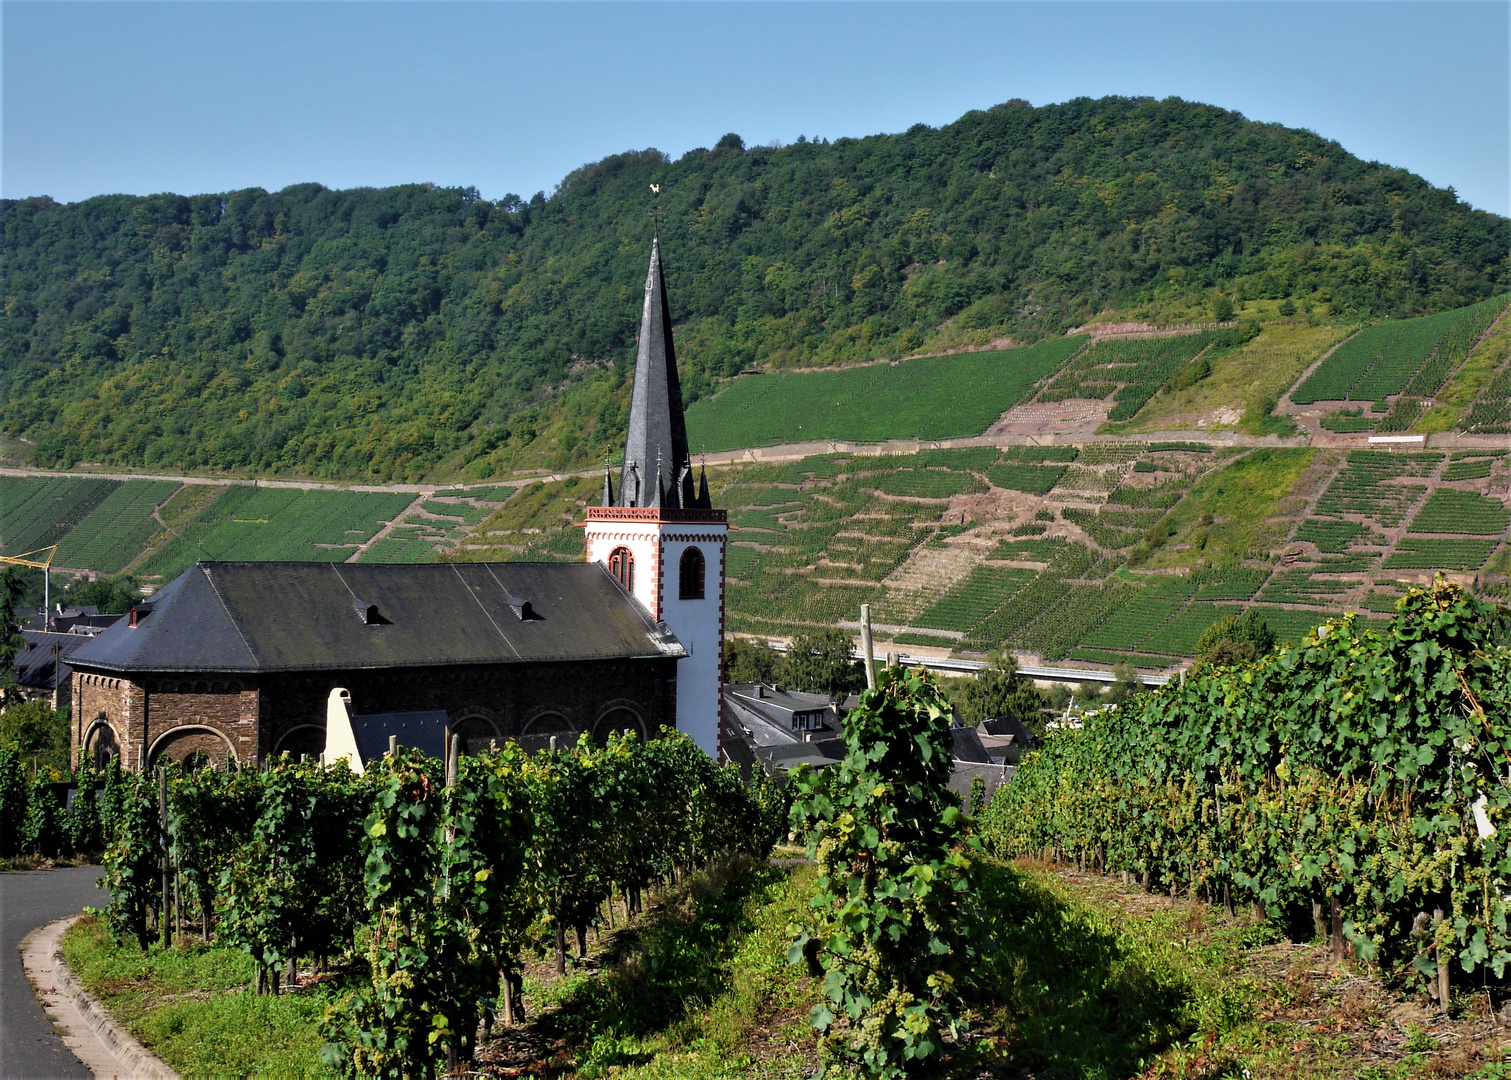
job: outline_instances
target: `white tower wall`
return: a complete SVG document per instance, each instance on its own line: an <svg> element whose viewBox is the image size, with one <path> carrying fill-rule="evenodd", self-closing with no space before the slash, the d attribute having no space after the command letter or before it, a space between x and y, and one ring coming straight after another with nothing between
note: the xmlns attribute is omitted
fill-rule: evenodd
<svg viewBox="0 0 1511 1080"><path fill-rule="evenodd" d="M587 560L608 566L614 550L625 547L634 559L632 594L653 616L666 624L691 655L678 661L676 726L712 756L719 757L719 722L723 671L725 550L729 526L722 520L665 520L669 517L723 517L723 512L590 507L586 524ZM704 596L700 599L683 599L678 595L682 554L696 546L704 557Z"/></svg>

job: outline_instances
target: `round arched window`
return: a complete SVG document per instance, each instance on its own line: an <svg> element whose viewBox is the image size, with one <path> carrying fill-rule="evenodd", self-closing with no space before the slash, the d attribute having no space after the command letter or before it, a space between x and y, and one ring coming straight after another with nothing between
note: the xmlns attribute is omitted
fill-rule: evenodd
<svg viewBox="0 0 1511 1080"><path fill-rule="evenodd" d="M699 547L689 547L682 553L679 570L679 599L684 600L704 599L705 595L705 559Z"/></svg>
<svg viewBox="0 0 1511 1080"><path fill-rule="evenodd" d="M618 547L613 550L609 556L608 565L610 572L619 582L626 591L633 593L634 587L634 561L631 551L626 547Z"/></svg>

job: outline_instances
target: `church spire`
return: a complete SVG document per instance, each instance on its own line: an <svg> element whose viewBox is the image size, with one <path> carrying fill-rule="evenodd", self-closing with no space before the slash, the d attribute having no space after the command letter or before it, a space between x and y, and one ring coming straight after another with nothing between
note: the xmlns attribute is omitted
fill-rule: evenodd
<svg viewBox="0 0 1511 1080"><path fill-rule="evenodd" d="M690 461L680 389L672 340L671 320L657 238L653 242L644 296L633 391L617 504L624 506L660 506L663 499L661 472L662 462L675 478ZM631 477L649 479L655 471L655 488L633 483Z"/></svg>

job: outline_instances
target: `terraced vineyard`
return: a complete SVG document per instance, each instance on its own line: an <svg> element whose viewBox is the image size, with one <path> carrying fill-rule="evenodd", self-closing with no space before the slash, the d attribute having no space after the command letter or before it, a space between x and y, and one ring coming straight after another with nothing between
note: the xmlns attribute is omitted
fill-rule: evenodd
<svg viewBox="0 0 1511 1080"><path fill-rule="evenodd" d="M938 439L982 434L1004 412L1026 397L1038 381L1052 372L1084 344L1084 338L1059 338L1021 349L971 353L820 372L750 375L737 379L712 398L695 403L687 412L688 440L694 453L793 442L840 440L875 442L896 438Z"/></svg>
<svg viewBox="0 0 1511 1080"><path fill-rule="evenodd" d="M108 574L115 574L140 553L159 527L153 515L156 507L167 501L180 487L177 482L134 480L121 483L85 518L64 537L59 546L55 561L62 566L93 569Z"/></svg>
<svg viewBox="0 0 1511 1080"><path fill-rule="evenodd" d="M1408 537L1401 540L1382 564L1385 569L1447 569L1463 571L1477 570L1485 564L1498 543L1494 540L1457 539Z"/></svg>
<svg viewBox="0 0 1511 1080"><path fill-rule="evenodd" d="M1500 500L1485 497L1475 492L1446 488L1437 488L1432 493L1424 506L1410 522L1409 533L1444 534L1462 533L1495 536L1503 535L1511 521L1511 514Z"/></svg>
<svg viewBox="0 0 1511 1080"><path fill-rule="evenodd" d="M0 554L13 555L60 543L118 489L120 482L90 479L25 477L6 479L0 503Z"/></svg>
<svg viewBox="0 0 1511 1080"><path fill-rule="evenodd" d="M978 657L1003 646L1046 661L1125 662L1160 670L1182 661L1208 624L1226 614L1256 609L1288 640L1341 611L1387 612L1407 582L1422 582L1435 571L1476 574L1508 595L1511 462L1501 450L1430 451L1215 447L1204 444L1095 439L1076 446L967 447L893 456L829 454L787 463L722 467L712 473L715 505L727 508L736 527L728 553L727 624L734 631L778 636L855 619L860 602L871 602L877 621L907 627L896 640ZM69 557L161 580L197 558L287 558L408 562L438 559L581 559L581 513L602 491L599 477L530 484L506 502L512 489L499 485L416 497L348 492L44 478L4 486L5 544L61 535Z"/></svg>
<svg viewBox="0 0 1511 1080"><path fill-rule="evenodd" d="M1399 482L1404 479L1428 477L1443 460L1444 455L1430 452L1410 453L1362 450L1349 452L1345 469L1335 478L1318 504L1317 513L1334 517L1349 514L1367 516L1383 527L1390 528L1399 524L1426 489L1426 484Z"/></svg>
<svg viewBox="0 0 1511 1080"><path fill-rule="evenodd" d="M1114 403L1109 413L1111 421L1131 419L1165 383L1213 343L1215 336L1209 332L1168 338L1103 340L1073 358L1038 396L1038 401L1047 403L1075 398L1102 399L1112 394Z"/></svg>
<svg viewBox="0 0 1511 1080"><path fill-rule="evenodd" d="M1291 400L1300 406L1326 400L1371 402L1370 411L1351 420L1347 414L1334 414L1335 424L1324 424L1337 431L1358 431L1373 426L1369 412L1377 415L1379 430L1407 430L1421 414L1424 400L1434 395L1506 306L1508 297L1502 296L1460 309L1414 319L1384 321L1365 328L1343 343L1291 394ZM1387 399L1402 394L1393 407L1387 407Z"/></svg>
<svg viewBox="0 0 1511 1080"><path fill-rule="evenodd" d="M387 523L410 507L416 496L404 493L360 492L329 488L303 489L236 484L217 486L171 481L94 479L59 477L8 477L0 487L0 553L11 554L57 544L54 566L114 575L126 570L152 584L167 580L198 559L341 561L351 557ZM412 514L413 524L401 526L364 555L375 561L429 561L459 543L513 492L512 486L496 485L440 492Z"/></svg>
<svg viewBox="0 0 1511 1080"><path fill-rule="evenodd" d="M919 627L961 631L969 631L1002 605L1021 587L1036 576L1034 571L1014 568L979 566L972 570L966 580L952 589L915 621Z"/></svg>

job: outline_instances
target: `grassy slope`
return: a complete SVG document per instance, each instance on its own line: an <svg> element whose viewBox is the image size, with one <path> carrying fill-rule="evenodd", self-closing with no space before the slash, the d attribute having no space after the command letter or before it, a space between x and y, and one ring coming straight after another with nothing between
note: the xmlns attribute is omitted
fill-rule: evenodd
<svg viewBox="0 0 1511 1080"><path fill-rule="evenodd" d="M1490 1028L1471 999L1456 1020L1433 1016L1416 1001L1400 999L1367 973L1328 970L1323 946L1283 943L1270 924L1201 904L1156 897L1109 879L1045 865L982 864L982 915L994 945L979 942L968 1035L944 1074L949 1077L1032 1076L1050 1080L1151 1076L1401 1080L1428 1075L1463 1076L1495 1058ZM793 1080L811 1075L816 1061L806 1012L819 999L815 982L785 960L793 923L810 919L811 866L763 867L700 876L658 905L631 930L614 933L561 981L537 968L528 986L529 1023L498 1034L481 1048L479 1065L502 1075L606 1076L635 1080ZM181 955L110 946L93 920L85 920L65 938L65 956L84 980L145 1043L185 1074L306 1076L317 1071L316 1015L337 993L330 988L260 999L244 992L251 966L232 950L195 948Z"/></svg>
<svg viewBox="0 0 1511 1080"><path fill-rule="evenodd" d="M250 956L236 949L193 945L181 950L141 949L112 944L101 921L85 915L63 938L64 958L89 991L98 997L137 1038L181 1074L289 1076L309 1075L317 1070L319 1046L318 1021L325 1007L336 999L336 985L277 997L245 993L254 971Z"/></svg>
<svg viewBox="0 0 1511 1080"><path fill-rule="evenodd" d="M1187 566L1196 552L1210 560L1241 559L1260 553L1266 555L1284 539L1290 523L1281 518L1282 501L1288 498L1315 459L1316 451L1309 448L1261 448L1202 478L1166 519L1172 535L1164 550L1150 560L1153 567Z"/></svg>
<svg viewBox="0 0 1511 1080"><path fill-rule="evenodd" d="M1259 336L1241 348L1215 359L1211 375L1188 389L1158 393L1133 421L1118 429L1129 434L1202 427L1236 428L1245 417L1262 416L1269 411L1265 403L1273 403L1321 353L1341 339L1347 331L1335 325L1279 324L1267 325Z"/></svg>

